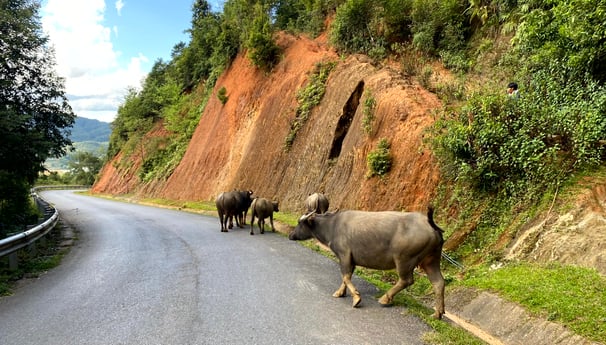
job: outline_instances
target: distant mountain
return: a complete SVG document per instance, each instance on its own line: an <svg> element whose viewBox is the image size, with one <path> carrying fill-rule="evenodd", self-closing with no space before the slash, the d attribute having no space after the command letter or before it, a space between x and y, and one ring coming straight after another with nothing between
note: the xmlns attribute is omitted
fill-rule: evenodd
<svg viewBox="0 0 606 345"><path fill-rule="evenodd" d="M74 125L71 131L70 139L75 143L78 142L98 142L102 143L109 142L111 131L110 123L82 117L77 117Z"/></svg>
<svg viewBox="0 0 606 345"><path fill-rule="evenodd" d="M89 152L99 157L103 157L107 149L111 132L110 123L100 121L81 117L77 117L71 131L70 137L76 150ZM60 158L50 158L45 161L45 167L51 171L58 171L67 170L69 166L70 156L72 152L68 152L68 154Z"/></svg>

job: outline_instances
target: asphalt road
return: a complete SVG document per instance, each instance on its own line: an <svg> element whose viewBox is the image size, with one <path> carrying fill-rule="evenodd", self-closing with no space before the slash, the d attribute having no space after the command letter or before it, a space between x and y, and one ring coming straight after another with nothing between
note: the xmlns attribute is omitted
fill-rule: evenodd
<svg viewBox="0 0 606 345"><path fill-rule="evenodd" d="M190 213L119 202L81 195L68 191L48 191L40 194L59 210L62 222L77 229L78 239L60 266L21 287L11 296L0 298L0 345L55 344L281 344L423 344L422 337L429 329L421 320L406 314L406 309L398 307L383 308L376 301L377 288L356 277L354 281L363 298L360 308L352 309L350 297L336 298L331 296L340 283L339 270L335 262L275 233L249 235L249 229L237 229L221 234L218 218Z"/></svg>

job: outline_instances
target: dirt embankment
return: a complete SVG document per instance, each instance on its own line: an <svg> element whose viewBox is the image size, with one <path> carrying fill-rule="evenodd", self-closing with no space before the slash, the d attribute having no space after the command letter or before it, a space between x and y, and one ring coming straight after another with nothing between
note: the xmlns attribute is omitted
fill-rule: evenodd
<svg viewBox="0 0 606 345"><path fill-rule="evenodd" d="M210 99L184 157L168 180L145 186L139 183L136 172L142 161L136 154L123 168L116 168L123 157L119 155L105 167L93 191L99 193L126 193L179 200L213 200L220 192L235 189L252 189L257 196L278 199L285 210L302 211L304 198L314 191L323 191L329 196L332 208L350 208L374 210L424 210L438 182L438 172L431 155L422 145L423 130L433 122L432 110L441 106L437 97L394 69L376 67L364 56L353 56L343 60L327 45L324 36L314 40L282 34L278 42L284 49L284 58L269 75L253 67L243 54L239 56L217 82L216 89L226 87L228 100L224 106L215 95ZM296 91L304 87L317 62L338 61L329 78L325 96L298 134L290 152L284 151L284 144L297 108ZM367 178L366 155L375 148L380 138L388 138L394 159L391 172L386 179ZM370 93L376 102L372 132L369 136L362 130L363 102ZM157 128L149 136L162 135L161 129Z"/></svg>

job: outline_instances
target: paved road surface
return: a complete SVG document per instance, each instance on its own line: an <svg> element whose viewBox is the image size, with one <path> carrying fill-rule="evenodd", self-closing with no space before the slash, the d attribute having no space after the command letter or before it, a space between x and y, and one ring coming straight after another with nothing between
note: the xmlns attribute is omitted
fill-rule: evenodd
<svg viewBox="0 0 606 345"><path fill-rule="evenodd" d="M376 288L359 279L353 280L363 297L362 308L351 309L351 297L335 299L331 295L338 286L340 279L336 263L278 234L272 233L249 235L248 229L238 229L221 234L218 218L79 195L69 191L48 191L41 194L60 211L62 222L78 229L78 240L61 265L18 289L14 295L0 298L0 345L137 344L373 344L423 344L421 336L430 329L415 317L408 316L403 308L381 308L375 300Z"/></svg>

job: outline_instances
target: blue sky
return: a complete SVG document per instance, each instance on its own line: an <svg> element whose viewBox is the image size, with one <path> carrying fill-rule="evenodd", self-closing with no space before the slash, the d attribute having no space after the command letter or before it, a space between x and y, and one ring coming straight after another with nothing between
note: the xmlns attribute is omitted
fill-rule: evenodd
<svg viewBox="0 0 606 345"><path fill-rule="evenodd" d="M65 79L66 92L71 105L76 115L93 119L110 122L115 118L118 107L123 101L126 89L131 86L138 87L157 59L168 61L173 47L181 41L188 43L190 37L184 32L191 27L191 8L194 0L42 0L40 13L43 29L54 47L58 74ZM210 0L212 11L221 12L223 0Z"/></svg>

